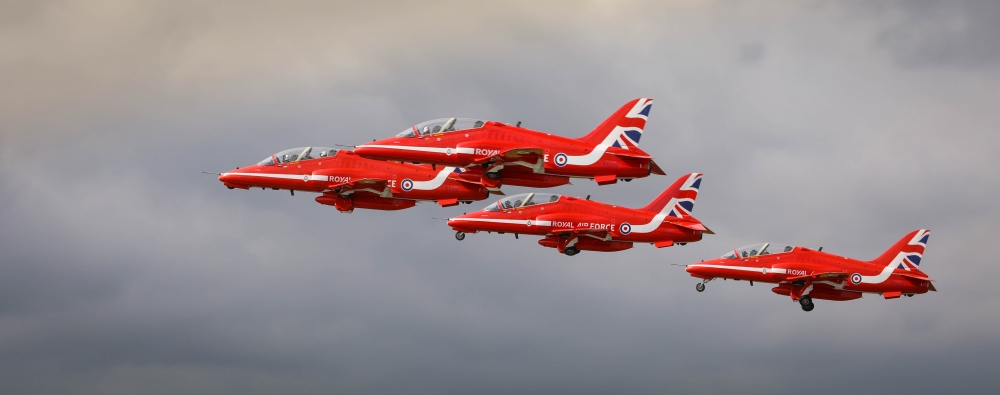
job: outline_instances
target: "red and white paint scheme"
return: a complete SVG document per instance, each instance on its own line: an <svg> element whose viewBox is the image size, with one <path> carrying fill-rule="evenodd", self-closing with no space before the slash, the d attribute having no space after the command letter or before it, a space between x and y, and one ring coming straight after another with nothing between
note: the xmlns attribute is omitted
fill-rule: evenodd
<svg viewBox="0 0 1000 395"><path fill-rule="evenodd" d="M581 138L569 138L531 130L502 123L468 118L448 118L429 121L410 127L394 137L360 145L355 148L355 153L366 158L433 164L463 168L481 167L487 173L482 183L493 191L502 184L539 188L566 185L571 177L594 179L599 185L614 184L619 178L628 181L654 174L664 174L648 154L637 147L652 105L652 99L640 98L627 103L591 132Z"/></svg>
<svg viewBox="0 0 1000 395"><path fill-rule="evenodd" d="M713 233L690 214L698 193L702 175L695 173L683 176L645 207L635 209L611 205L579 198L543 193L528 193L508 197L488 206L483 210L449 219L448 223L456 232L456 239L463 240L467 233L490 232L524 234L545 236L538 242L543 246L553 248L571 257L583 250L611 252L631 249L634 243L650 243L660 248L700 241L704 233Z"/></svg>
<svg viewBox="0 0 1000 395"><path fill-rule="evenodd" d="M686 269L692 276L704 279L695 286L698 292L704 291L706 282L717 278L743 280L778 284L771 291L781 295L787 295L799 303L803 310L810 311L814 308L813 299L844 301L860 298L863 293L875 293L890 299L936 291L931 279L919 268L931 231L921 229L909 233L875 260L863 261L821 252L804 247L766 243L747 246L731 251L720 258L687 265Z"/></svg>
<svg viewBox="0 0 1000 395"><path fill-rule="evenodd" d="M301 147L280 152L267 158L255 165L236 169L219 175L219 180L231 189L267 188L287 190L320 193L316 199L319 203L336 207L339 211L350 213L355 208L382 210L398 210L412 207L419 201L435 201L442 206L450 206L485 199L490 193L480 182L481 173L461 172L452 167L408 164L372 160L359 157L350 151L321 147Z"/></svg>

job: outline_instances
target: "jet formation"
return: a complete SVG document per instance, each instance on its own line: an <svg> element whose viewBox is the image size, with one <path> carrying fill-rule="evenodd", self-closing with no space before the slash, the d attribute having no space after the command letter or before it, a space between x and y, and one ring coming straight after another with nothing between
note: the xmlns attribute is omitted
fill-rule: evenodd
<svg viewBox="0 0 1000 395"><path fill-rule="evenodd" d="M484 200L491 194L505 195L500 188L505 185L533 188L550 188L570 184L571 179L590 179L603 186L665 173L639 145L654 100L642 97L628 102L583 137L571 138L494 121L472 118L442 118L413 125L393 137L354 146L354 150L323 147L301 147L278 152L253 165L219 174L219 180L230 189L256 188L317 193L316 202L335 207L339 212L350 213L355 209L402 210L421 202L434 202L443 207ZM478 211L447 219L458 241L464 240L469 233L491 233L542 236L538 243L570 257L584 251L614 252L630 249L637 243L648 243L658 248L697 242L712 231L691 215L704 175L693 173L681 177L643 208L628 208L565 195L531 192L505 197ZM698 292L704 291L706 283L717 278L776 284L772 291L798 302L804 311L814 310L813 299L844 301L860 298L863 293L877 293L889 299L935 291L932 280L918 268L929 237L928 229L911 232L881 256L871 261L850 259L799 246L765 243L735 249L718 258L685 266L688 273L703 280L695 285Z"/></svg>

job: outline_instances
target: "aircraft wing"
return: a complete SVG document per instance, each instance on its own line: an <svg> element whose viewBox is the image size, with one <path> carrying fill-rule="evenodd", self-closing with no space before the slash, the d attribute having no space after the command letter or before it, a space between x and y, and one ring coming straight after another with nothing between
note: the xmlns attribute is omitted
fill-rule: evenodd
<svg viewBox="0 0 1000 395"><path fill-rule="evenodd" d="M604 240L610 238L610 233L606 230L602 230L592 229L588 227L578 227L574 228L561 228L551 229L548 234L551 235L558 235L567 234L572 235L576 234L585 235L593 237Z"/></svg>
<svg viewBox="0 0 1000 395"><path fill-rule="evenodd" d="M540 148L511 148L513 149L502 150L500 155L509 160L514 159L512 160L520 159L526 156L535 155L540 157L544 154L544 150Z"/></svg>
<svg viewBox="0 0 1000 395"><path fill-rule="evenodd" d="M800 276L787 278L786 281L792 282L796 281L805 280L828 280L848 277L850 273L844 272L821 272L819 273L814 273L810 275Z"/></svg>
<svg viewBox="0 0 1000 395"><path fill-rule="evenodd" d="M474 163L479 164L487 163L496 159L500 159L506 161L516 161L531 158L533 154L537 158L541 158L544 154L544 149L535 147L504 147L499 149L491 156L485 156L475 160Z"/></svg>
<svg viewBox="0 0 1000 395"><path fill-rule="evenodd" d="M389 193L391 197L391 192L387 190L388 181L383 179L364 178L346 182L330 184L326 189L333 190L337 190L343 194L350 191L361 190L366 190L370 192L381 194Z"/></svg>

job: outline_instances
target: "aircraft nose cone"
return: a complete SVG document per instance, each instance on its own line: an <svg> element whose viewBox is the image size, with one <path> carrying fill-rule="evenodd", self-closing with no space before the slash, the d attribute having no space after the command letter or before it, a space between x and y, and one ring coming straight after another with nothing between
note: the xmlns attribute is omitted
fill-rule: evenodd
<svg viewBox="0 0 1000 395"><path fill-rule="evenodd" d="M465 215L461 215L450 218L447 220L448 225L452 227L459 226L463 223L462 219L467 217L467 214L463 214Z"/></svg>
<svg viewBox="0 0 1000 395"><path fill-rule="evenodd" d="M235 176L231 174L233 172L232 171L220 174L218 178L220 182L226 183L229 182L233 182L235 178Z"/></svg>
<svg viewBox="0 0 1000 395"><path fill-rule="evenodd" d="M689 273L692 274L703 274L704 270L704 268L696 264L695 265L691 265L687 266L685 270Z"/></svg>

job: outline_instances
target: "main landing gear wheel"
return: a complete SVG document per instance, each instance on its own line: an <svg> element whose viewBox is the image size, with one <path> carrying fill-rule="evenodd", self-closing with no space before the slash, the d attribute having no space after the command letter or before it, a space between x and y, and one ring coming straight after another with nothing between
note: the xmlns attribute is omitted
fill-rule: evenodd
<svg viewBox="0 0 1000 395"><path fill-rule="evenodd" d="M460 241L464 240L466 236L466 233L461 231L457 231L455 235L455 238Z"/></svg>
<svg viewBox="0 0 1000 395"><path fill-rule="evenodd" d="M579 253L580 251L578 248L574 247L568 247L564 249L564 254L568 256L573 256Z"/></svg>
<svg viewBox="0 0 1000 395"><path fill-rule="evenodd" d="M492 179L496 179L500 178L500 174L497 172L487 172L485 173L487 177L488 178Z"/></svg>
<svg viewBox="0 0 1000 395"><path fill-rule="evenodd" d="M815 306L814 305L811 297L807 296L804 296L798 300L803 310L808 312L813 310Z"/></svg>
<svg viewBox="0 0 1000 395"><path fill-rule="evenodd" d="M697 283L696 286L696 290L699 292L703 292L705 289L706 288L704 283Z"/></svg>

